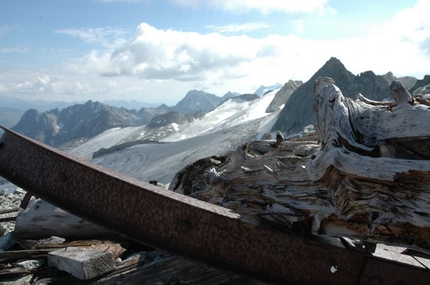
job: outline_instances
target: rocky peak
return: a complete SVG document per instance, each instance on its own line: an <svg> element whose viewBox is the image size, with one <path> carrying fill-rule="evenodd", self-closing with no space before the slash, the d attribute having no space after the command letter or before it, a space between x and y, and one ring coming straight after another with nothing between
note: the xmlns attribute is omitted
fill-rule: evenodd
<svg viewBox="0 0 430 285"><path fill-rule="evenodd" d="M281 106L287 102L293 92L299 87L303 84L303 81L290 80L286 83L285 83L283 87L276 93L274 98L267 108L266 111L268 113L274 112L278 110Z"/></svg>
<svg viewBox="0 0 430 285"><path fill-rule="evenodd" d="M319 77L329 77L333 78L337 85L342 91L344 96L354 98L361 93L370 99L379 100L386 98L390 98L389 89L389 84L384 76L376 75L371 71L364 72L356 76L346 69L339 59L332 57L306 82L295 90L286 103L277 121L274 125L272 131L281 131L287 134L292 134L300 132L306 125L314 124L315 120L315 116L313 111L312 104L314 99L313 88L315 80Z"/></svg>
<svg viewBox="0 0 430 285"><path fill-rule="evenodd" d="M49 145L57 147L63 143L72 140L82 138L90 138L108 129L116 127L126 127L141 124L140 118L135 110L130 111L122 108L111 107L105 104L99 102L95 102L90 100L84 104L76 104L60 110L56 109L49 111L43 113L33 109L28 110L22 117L18 124L13 127L13 129L27 136L38 140Z"/></svg>
<svg viewBox="0 0 430 285"><path fill-rule="evenodd" d="M186 95L181 101L180 100L174 108L173 106L173 110L183 114L193 114L199 111L206 112L212 111L215 108L222 102L222 98L219 97L213 94L207 93L203 91L195 90L190 90Z"/></svg>

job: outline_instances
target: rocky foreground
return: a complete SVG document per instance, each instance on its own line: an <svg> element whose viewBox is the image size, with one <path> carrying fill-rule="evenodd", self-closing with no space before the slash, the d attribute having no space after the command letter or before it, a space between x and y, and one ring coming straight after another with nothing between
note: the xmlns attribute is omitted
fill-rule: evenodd
<svg viewBox="0 0 430 285"><path fill-rule="evenodd" d="M0 213L6 210L13 209L17 209L20 205L24 197L26 192L20 188L16 188L12 193L7 193L10 191L0 190ZM1 222L0 229L0 234L5 234L14 230L15 222L14 220L10 221ZM16 216L16 211L8 213L5 213L0 216L0 219L10 218Z"/></svg>

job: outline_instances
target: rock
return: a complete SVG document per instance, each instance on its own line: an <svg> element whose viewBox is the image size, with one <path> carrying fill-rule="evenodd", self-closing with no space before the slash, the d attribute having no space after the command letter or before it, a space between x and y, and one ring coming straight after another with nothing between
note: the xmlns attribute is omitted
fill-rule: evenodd
<svg viewBox="0 0 430 285"><path fill-rule="evenodd" d="M15 285L19 284L20 285L31 284L30 281L31 281L33 277L34 276L30 274L28 275L22 276L9 278L7 279L3 279L1 282L2 285Z"/></svg>
<svg viewBox="0 0 430 285"><path fill-rule="evenodd" d="M13 236L13 233L9 232L4 235L0 237L0 252L3 251L7 250L15 244L15 240Z"/></svg>
<svg viewBox="0 0 430 285"><path fill-rule="evenodd" d="M21 188L17 187L19 188L16 188L14 192L13 193L13 194L18 195L25 195L27 192Z"/></svg>
<svg viewBox="0 0 430 285"><path fill-rule="evenodd" d="M16 267L22 267L29 270L38 268L42 266L45 262L45 260L41 259L37 259L35 260L29 260L23 261L16 263L15 264Z"/></svg>

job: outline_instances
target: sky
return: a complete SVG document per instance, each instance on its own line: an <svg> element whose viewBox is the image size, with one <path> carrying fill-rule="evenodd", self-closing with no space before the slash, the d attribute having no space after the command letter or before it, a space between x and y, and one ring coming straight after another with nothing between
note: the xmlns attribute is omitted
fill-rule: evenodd
<svg viewBox="0 0 430 285"><path fill-rule="evenodd" d="M354 75L372 69L377 75L391 71L396 76L414 76L420 79L426 74L430 74L430 0L406 0L402 1L380 0L203 0L37 0L1 0L0 5L0 95L29 100L73 101L134 100L154 104L164 103L172 107L183 98L189 90L196 89L222 96L227 92L252 93L261 85L283 84L291 79L306 81L331 57L337 57Z"/></svg>

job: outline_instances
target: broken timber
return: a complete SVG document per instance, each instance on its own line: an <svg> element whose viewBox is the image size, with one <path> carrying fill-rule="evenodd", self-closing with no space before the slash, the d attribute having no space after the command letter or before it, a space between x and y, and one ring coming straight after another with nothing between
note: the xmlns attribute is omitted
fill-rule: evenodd
<svg viewBox="0 0 430 285"><path fill-rule="evenodd" d="M263 221L276 228L303 234L341 236L390 244L417 247L426 250L430 250L430 111L428 105L417 103L399 82L392 82L391 90L394 100L390 102L377 102L366 99L362 94L357 101L344 97L331 78L318 78L314 86L315 96L314 107L316 118L316 136L311 134L295 140L267 141L253 141L224 156L215 156L199 160L180 171L171 183L171 190L232 209L239 213L253 216L259 221Z"/></svg>

